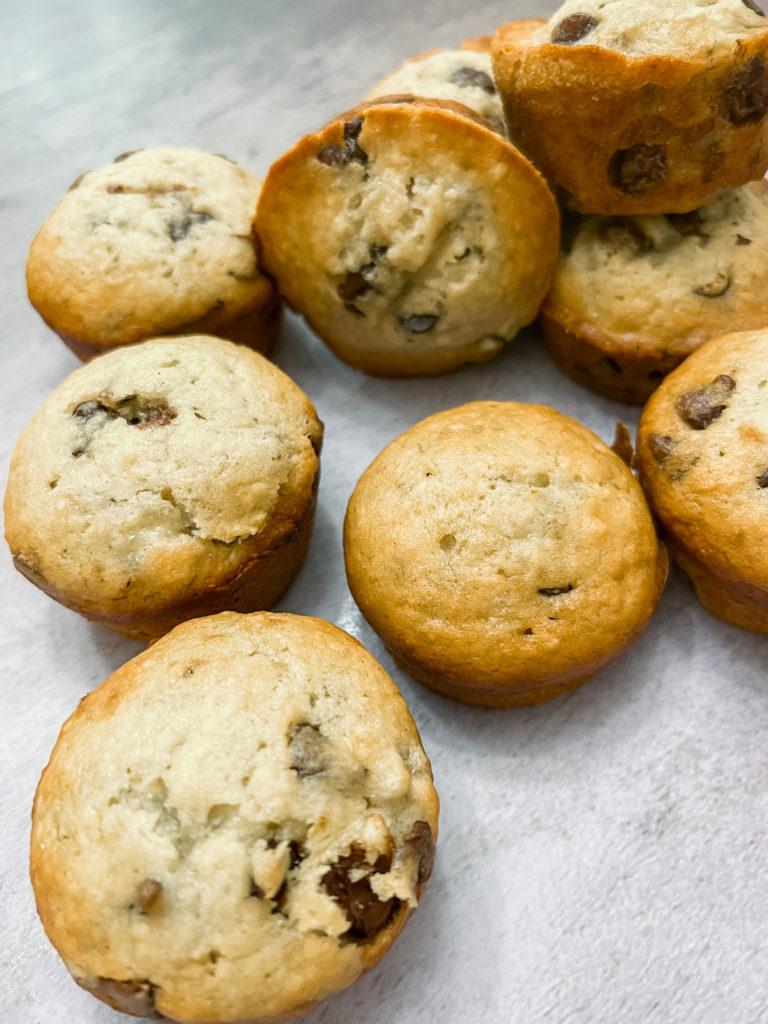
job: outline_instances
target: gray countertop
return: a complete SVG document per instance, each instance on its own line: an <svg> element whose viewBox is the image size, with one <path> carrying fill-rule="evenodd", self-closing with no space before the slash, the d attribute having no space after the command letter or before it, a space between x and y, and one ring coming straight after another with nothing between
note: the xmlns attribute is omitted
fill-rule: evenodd
<svg viewBox="0 0 768 1024"><path fill-rule="evenodd" d="M414 714L433 765L442 808L436 871L417 913L378 969L304 1018L308 1024L456 1024L477 1020L510 1024L757 1024L768 1021L768 730L767 639L723 625L702 611L687 580L674 570L656 616L635 647L580 690L536 709L498 712L469 708L428 693L397 669L352 604L342 571L341 526L346 503L360 473L389 440L431 412L480 398L538 401L572 415L611 442L617 416L635 426L637 412L594 397L557 373L530 330L490 364L434 380L372 380L340 364L296 318L289 317L273 358L312 396L327 430L317 524L307 565L279 608L323 616L359 637L395 678ZM348 0L268 2L149 2L59 4L49 0L4 6L0 59L2 356L2 478L16 437L51 389L79 364L26 303L23 266L31 237L76 175L136 147L173 143L222 152L260 174L296 139L357 102L375 80L413 53L491 31L502 21L552 12L541 3L389 0L373 5ZM34 788L61 725L80 697L141 648L60 608L13 571L7 552L0 562L3 625L0 691L4 738L0 748L0 888L6 936L0 956L0 1019L11 1024L114 1024L127 1020L75 987L37 922L27 871L28 821Z"/></svg>

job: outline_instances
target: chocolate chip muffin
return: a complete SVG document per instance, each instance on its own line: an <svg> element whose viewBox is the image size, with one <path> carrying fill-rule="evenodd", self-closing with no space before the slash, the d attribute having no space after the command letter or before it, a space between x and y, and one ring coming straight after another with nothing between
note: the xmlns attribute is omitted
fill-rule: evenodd
<svg viewBox="0 0 768 1024"><path fill-rule="evenodd" d="M667 574L667 555L657 538L642 491L625 463L585 427L549 408L514 403L478 402L430 416L391 443L363 474L349 502L343 535L349 588L365 617L403 668L427 687L468 703L500 708L539 703L580 685L632 643L651 616Z"/></svg>
<svg viewBox="0 0 768 1024"><path fill-rule="evenodd" d="M183 624L120 669L83 700L63 728L38 787L33 810L31 873L39 913L47 934L78 983L118 1010L156 1020L225 1022L285 1020L352 982L381 959L414 909L432 868L438 809L429 763L408 710L392 680L358 642L325 621L290 615L225 613Z"/></svg>
<svg viewBox="0 0 768 1024"><path fill-rule="evenodd" d="M584 213L622 214L687 212L701 205L718 188L737 186L761 177L768 166L768 22L752 0L566 0L545 26L532 33L520 30L516 22L499 28L493 42L494 77L505 106L510 135L545 174L568 207Z"/></svg>
<svg viewBox="0 0 768 1024"><path fill-rule="evenodd" d="M303 562L312 529L322 430L311 402L290 379L256 352L220 339L198 336L154 340L107 353L71 374L51 395L24 431L12 456L5 502L6 537L20 572L51 596L87 617L128 636L151 641L184 619L230 608L243 611L269 607L287 589Z"/></svg>
<svg viewBox="0 0 768 1024"><path fill-rule="evenodd" d="M490 53L468 49L433 51L407 61L375 86L367 96L367 100L390 95L407 94L462 103L490 122L502 135L506 135L503 108L493 80Z"/></svg>
<svg viewBox="0 0 768 1024"><path fill-rule="evenodd" d="M688 573L705 608L715 616L734 625L768 634L768 447L768 330L730 334L708 341L665 380L651 398L641 418L638 439L638 456L642 481L675 561Z"/></svg>
<svg viewBox="0 0 768 1024"><path fill-rule="evenodd" d="M113 164L81 175L49 216L32 243L27 265L29 299L47 323L82 360L109 349L159 335L208 333L246 344L260 351L268 351L278 331L280 308L273 285L258 269L251 233L251 224L262 181L225 157L187 149L157 148L122 154Z"/></svg>
<svg viewBox="0 0 768 1024"><path fill-rule="evenodd" d="M550 283L557 254L559 224L556 205L541 176L521 154L464 105L403 95L363 104L305 138L273 165L265 181L255 221L262 265L289 302L342 360L373 375L390 376L443 373L466 362L486 361L534 317Z"/></svg>
<svg viewBox="0 0 768 1024"><path fill-rule="evenodd" d="M614 400L643 404L662 378L706 340L728 331L768 328L768 182L763 180L735 189L721 190L709 204L687 214L617 217L568 215L555 279L540 314L540 323L551 357L572 379Z"/></svg>

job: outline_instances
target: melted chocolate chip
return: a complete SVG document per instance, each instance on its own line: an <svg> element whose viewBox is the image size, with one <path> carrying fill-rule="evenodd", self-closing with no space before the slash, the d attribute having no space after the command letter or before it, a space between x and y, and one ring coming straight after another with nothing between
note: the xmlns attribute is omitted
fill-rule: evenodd
<svg viewBox="0 0 768 1024"><path fill-rule="evenodd" d="M361 115L343 124L343 133L344 147L334 145L323 147L316 154L317 159L322 163L330 166L348 164L354 161L364 166L368 161L368 155L362 150L358 144L364 121Z"/></svg>
<svg viewBox="0 0 768 1024"><path fill-rule="evenodd" d="M676 409L680 417L691 427L698 430L704 429L720 417L726 408L723 399L735 389L735 381L729 375L719 375L709 384L704 387L694 389L679 396L676 402Z"/></svg>
<svg viewBox="0 0 768 1024"><path fill-rule="evenodd" d="M438 321L438 316L429 314L417 315L405 318L399 318L400 325L406 330L415 334L421 334L432 330Z"/></svg>
<svg viewBox="0 0 768 1024"><path fill-rule="evenodd" d="M762 17L766 17L764 11L752 0L743 0L744 5L755 13Z"/></svg>
<svg viewBox="0 0 768 1024"><path fill-rule="evenodd" d="M143 400L134 394L110 405L95 399L83 401L76 406L72 413L73 417L88 420L100 413L106 414L109 419L122 418L130 425L143 429L150 427L168 425L178 414L163 401L156 402Z"/></svg>
<svg viewBox="0 0 768 1024"><path fill-rule="evenodd" d="M371 939L383 929L392 919L401 905L401 901L395 897L382 901L372 889L368 877L362 877L353 882L351 872L368 869L370 874L376 869L367 863L364 849L357 844L352 844L349 854L340 857L322 876L321 881L326 890L343 911L351 926L344 935L361 942Z"/></svg>
<svg viewBox="0 0 768 1024"><path fill-rule="evenodd" d="M317 726L305 722L295 725L292 729L289 742L290 756L290 767L295 770L300 778L306 778L317 774L327 769L328 765L327 751L328 741Z"/></svg>
<svg viewBox="0 0 768 1024"><path fill-rule="evenodd" d="M213 219L211 215L205 212L190 211L186 211L181 213L175 214L168 220L167 224L169 235L175 243L187 237L193 226L205 223Z"/></svg>
<svg viewBox="0 0 768 1024"><path fill-rule="evenodd" d="M752 240L740 234L737 234L736 239L736 245L743 246L751 244Z"/></svg>
<svg viewBox="0 0 768 1024"><path fill-rule="evenodd" d="M764 490L768 485L768 468L756 478L758 487Z"/></svg>
<svg viewBox="0 0 768 1024"><path fill-rule="evenodd" d="M616 421L616 434L611 449L624 461L627 466L631 467L633 461L634 451L630 433L626 425L621 421Z"/></svg>
<svg viewBox="0 0 768 1024"><path fill-rule="evenodd" d="M570 45L581 40L596 28L598 21L591 15L583 13L575 13L562 20L553 30L551 38L553 44Z"/></svg>
<svg viewBox="0 0 768 1024"><path fill-rule="evenodd" d="M131 1015L155 1021L166 1021L170 1019L157 1010L155 1004L155 994L158 988L147 980L130 979L120 980L104 977L94 979L74 978L79 985L105 1002L112 1008Z"/></svg>
<svg viewBox="0 0 768 1024"><path fill-rule="evenodd" d="M432 872L435 855L435 844L430 825L424 821L416 821L411 831L405 838L403 842L404 848L411 851L418 859L418 872L417 881L419 885L423 885L429 878Z"/></svg>
<svg viewBox="0 0 768 1024"><path fill-rule="evenodd" d="M340 165L347 163L346 150L338 146L332 145L321 148L317 153L316 157L320 162L328 166Z"/></svg>
<svg viewBox="0 0 768 1024"><path fill-rule="evenodd" d="M364 273L374 269L374 264L368 264L359 271L353 271L349 272L344 280L338 287L338 293L341 298L345 300L350 301L366 293L372 287L365 278Z"/></svg>
<svg viewBox="0 0 768 1024"><path fill-rule="evenodd" d="M667 214L665 217L668 222L680 235L684 236L699 235L703 224L703 220L699 211L695 209L686 213Z"/></svg>
<svg viewBox="0 0 768 1024"><path fill-rule="evenodd" d="M608 163L607 171L610 182L613 186L626 194L633 195L641 194L665 179L667 171L667 162L666 147L662 145L649 145L640 143L627 149L616 150Z"/></svg>
<svg viewBox="0 0 768 1024"><path fill-rule="evenodd" d="M738 69L732 77L724 93L724 99L726 115L731 123L738 126L757 123L762 119L768 109L768 70L759 58L755 57L747 64Z"/></svg>
<svg viewBox="0 0 768 1024"><path fill-rule="evenodd" d="M667 459L678 442L668 436L653 433L648 436L648 447L651 454L657 462L661 463Z"/></svg>
<svg viewBox="0 0 768 1024"><path fill-rule="evenodd" d="M487 73L481 70L466 66L456 69L449 77L448 81L460 87L467 87L471 86L479 88L490 95L496 94L496 88L492 79Z"/></svg>
<svg viewBox="0 0 768 1024"><path fill-rule="evenodd" d="M731 276L723 272L719 272L712 281L693 289L694 294L708 298L712 298L721 296L727 292L731 285Z"/></svg>
<svg viewBox="0 0 768 1024"><path fill-rule="evenodd" d="M544 596L550 597L551 596L556 596L567 593L573 590L573 585L570 583L564 586L543 588L538 588L538 593Z"/></svg>
<svg viewBox="0 0 768 1024"><path fill-rule="evenodd" d="M149 913L152 909L156 909L164 888L161 883L154 879L145 879L139 887L138 894L138 903L141 913L145 914Z"/></svg>
<svg viewBox="0 0 768 1024"><path fill-rule="evenodd" d="M598 231L600 239L607 244L619 247L631 246L642 252L651 251L654 247L653 240L648 237L637 222L625 217L610 217L604 219L600 224Z"/></svg>

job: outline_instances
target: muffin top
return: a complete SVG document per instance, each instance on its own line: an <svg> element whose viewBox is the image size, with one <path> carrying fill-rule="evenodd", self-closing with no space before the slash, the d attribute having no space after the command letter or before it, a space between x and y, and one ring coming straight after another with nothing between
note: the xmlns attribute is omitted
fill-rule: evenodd
<svg viewBox="0 0 768 1024"><path fill-rule="evenodd" d="M259 273L251 232L251 223L262 181L224 157L188 149L156 148L126 153L108 166L82 174L52 212L32 242L27 267L27 283L31 302L50 325L86 342L110 344L129 343L148 336L169 333L216 310L245 310L271 293L271 284Z"/></svg>
<svg viewBox="0 0 768 1024"><path fill-rule="evenodd" d="M381 81L371 90L366 99L395 94L408 94L463 103L492 123L502 134L506 134L503 108L494 83L490 53L461 49L434 52L409 60Z"/></svg>
<svg viewBox="0 0 768 1024"><path fill-rule="evenodd" d="M768 32L768 24L760 7L752 0L566 0L548 22L531 38L535 43L549 42L570 46L596 46L620 52L628 56L647 57L658 55L675 55L716 57L721 52L733 51L740 39Z"/></svg>
<svg viewBox="0 0 768 1024"><path fill-rule="evenodd" d="M768 519L768 330L730 334L708 341L662 382L642 413L638 437L638 454L643 480L656 514L678 544L727 578L751 581L763 588L768 587Z"/></svg>
<svg viewBox="0 0 768 1024"><path fill-rule="evenodd" d="M311 402L289 378L259 354L220 339L192 336L152 340L108 353L75 371L53 392L25 429L13 453L5 502L7 540L22 567L63 592L79 594L84 608L110 605L115 613L184 599L205 590L241 566L250 540L274 537L275 542L295 528L311 497L322 431Z"/></svg>
<svg viewBox="0 0 768 1024"><path fill-rule="evenodd" d="M38 788L33 815L30 869L45 930L79 983L107 999L124 996L123 1009L164 1013L175 1019L215 1021L259 1020L297 1012L350 982L382 955L415 905L432 865L438 806L428 761L407 708L392 680L358 642L325 621L290 615L225 613L184 623L120 669L84 700L64 726Z"/></svg>
<svg viewBox="0 0 768 1024"><path fill-rule="evenodd" d="M478 402L430 416L387 446L363 474L350 501L345 528L345 553L352 592L370 623L409 657L450 679L486 686L533 685L579 666L603 661L644 623L658 595L666 570L642 491L626 465L587 428L549 408L514 403Z"/></svg>
<svg viewBox="0 0 768 1024"><path fill-rule="evenodd" d="M629 350L641 345L684 356L706 340L727 331L755 328L768 323L768 182L761 180L740 188L720 190L709 204L686 214L621 217L571 215L564 226L562 248L556 276L543 310L568 328L600 338L612 338L617 346Z"/></svg>

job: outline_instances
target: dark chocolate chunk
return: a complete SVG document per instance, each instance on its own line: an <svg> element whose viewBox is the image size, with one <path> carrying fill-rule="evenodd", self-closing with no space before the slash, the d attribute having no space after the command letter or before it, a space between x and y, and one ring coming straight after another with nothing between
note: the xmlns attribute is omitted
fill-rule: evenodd
<svg viewBox="0 0 768 1024"><path fill-rule="evenodd" d="M680 213L666 214L665 216L670 225L682 236L700 235L703 220L699 211L695 209L686 213Z"/></svg>
<svg viewBox="0 0 768 1024"><path fill-rule="evenodd" d="M186 211L172 215L167 222L168 231L171 238L175 243L187 237L193 226L205 223L213 219L210 213L193 211Z"/></svg>
<svg viewBox="0 0 768 1024"><path fill-rule="evenodd" d="M355 162L365 165L368 161L368 155L359 147L358 142L364 121L363 116L359 116L345 123L343 127L343 134L344 146L331 145L322 148L317 152L316 157L320 162L329 166L338 165L343 165Z"/></svg>
<svg viewBox="0 0 768 1024"><path fill-rule="evenodd" d="M628 466L632 466L634 451L630 433L626 425L621 421L617 421L615 438L611 448Z"/></svg>
<svg viewBox="0 0 768 1024"><path fill-rule="evenodd" d="M653 433L649 435L648 440L649 451L656 461L660 463L665 461L669 456L678 442L667 436Z"/></svg>
<svg viewBox="0 0 768 1024"><path fill-rule="evenodd" d="M556 26L552 33L551 40L553 44L570 45L581 40L596 28L598 21L591 15L583 13L576 13L565 18Z"/></svg>
<svg viewBox="0 0 768 1024"><path fill-rule="evenodd" d="M627 217L608 217L601 221L598 231L600 239L607 244L617 246L632 246L642 252L651 251L654 247L653 240L649 238L637 222Z"/></svg>
<svg viewBox="0 0 768 1024"><path fill-rule="evenodd" d="M81 978L75 977L75 981L82 987L105 1002L111 1007L124 1013L156 1021L166 1021L170 1019L157 1010L155 1004L155 994L158 988L147 980L130 979L121 980L104 977L92 978Z"/></svg>
<svg viewBox="0 0 768 1024"><path fill-rule="evenodd" d="M694 389L683 394L676 400L676 409L680 417L691 427L698 430L705 429L721 416L727 406L723 400L735 387L735 381L728 375L719 375L709 384L704 387Z"/></svg>
<svg viewBox="0 0 768 1024"><path fill-rule="evenodd" d="M742 235L737 233L736 240L736 244L739 246L743 246L751 244L752 240Z"/></svg>
<svg viewBox="0 0 768 1024"><path fill-rule="evenodd" d="M607 172L610 181L613 186L626 194L633 195L641 194L665 179L667 171L667 162L666 147L662 145L650 145L641 143L629 148L615 151L608 163Z"/></svg>
<svg viewBox="0 0 768 1024"><path fill-rule="evenodd" d="M402 846L417 856L419 865L417 881L419 885L423 885L430 877L433 867L435 855L435 844L430 826L427 822L419 820L415 822L411 831L405 838Z"/></svg>
<svg viewBox="0 0 768 1024"><path fill-rule="evenodd" d="M427 314L422 315L416 315L405 318L399 318L399 322L401 326L411 333L420 334L430 331L436 324L439 318L435 315Z"/></svg>
<svg viewBox="0 0 768 1024"><path fill-rule="evenodd" d="M296 725L292 729L289 742L290 756L290 767L295 770L300 778L305 778L318 774L328 768L328 741L317 726L304 722Z"/></svg>
<svg viewBox="0 0 768 1024"><path fill-rule="evenodd" d="M142 914L147 914L153 909L157 909L158 903L163 891L163 887L161 883L154 879L145 879L139 887L138 894L138 904Z"/></svg>
<svg viewBox="0 0 768 1024"><path fill-rule="evenodd" d="M71 415L86 421L99 413L104 413L111 419L121 418L131 425L140 429L156 426L165 426L177 417L177 413L163 401L146 401L135 395L130 395L111 405L95 399L83 401L76 406Z"/></svg>
<svg viewBox="0 0 768 1024"><path fill-rule="evenodd" d="M448 81L460 87L465 87L472 86L480 88L490 95L496 94L496 88L492 78L484 71L467 66L456 69L449 77Z"/></svg>
<svg viewBox="0 0 768 1024"><path fill-rule="evenodd" d="M766 469L756 478L758 487L762 489L768 487L768 469Z"/></svg>
<svg viewBox="0 0 768 1024"><path fill-rule="evenodd" d="M341 298L348 301L355 299L369 291L372 287L368 282L364 276L364 272L369 271L374 269L374 264L368 264L359 271L353 271L349 272L344 280L338 287L338 293Z"/></svg>
<svg viewBox="0 0 768 1024"><path fill-rule="evenodd" d="M723 272L718 272L713 280L693 289L694 294L708 298L712 298L721 296L727 292L731 285L731 276Z"/></svg>
<svg viewBox="0 0 768 1024"><path fill-rule="evenodd" d="M321 876L321 881L327 892L339 904L351 926L344 935L361 942L374 938L392 919L401 905L401 901L395 897L382 901L373 890L368 877L364 876L353 882L351 872L366 869L372 874L375 867L367 864L365 850L357 844L353 844L348 854L342 856Z"/></svg>
<svg viewBox="0 0 768 1024"><path fill-rule="evenodd" d="M317 159L322 163L328 166L340 165L347 163L346 150L339 146L332 145L321 148L316 155Z"/></svg>
<svg viewBox="0 0 768 1024"><path fill-rule="evenodd" d="M564 586L543 588L538 588L538 593L544 596L556 596L567 593L574 589L572 584L570 583Z"/></svg>
<svg viewBox="0 0 768 1024"><path fill-rule="evenodd" d="M768 109L768 70L758 57L754 57L751 61L737 70L732 76L724 92L724 99L726 116L731 123L738 126L757 123L762 119Z"/></svg>
<svg viewBox="0 0 768 1024"><path fill-rule="evenodd" d="M762 17L766 17L764 11L752 0L743 0L744 5L755 13Z"/></svg>

